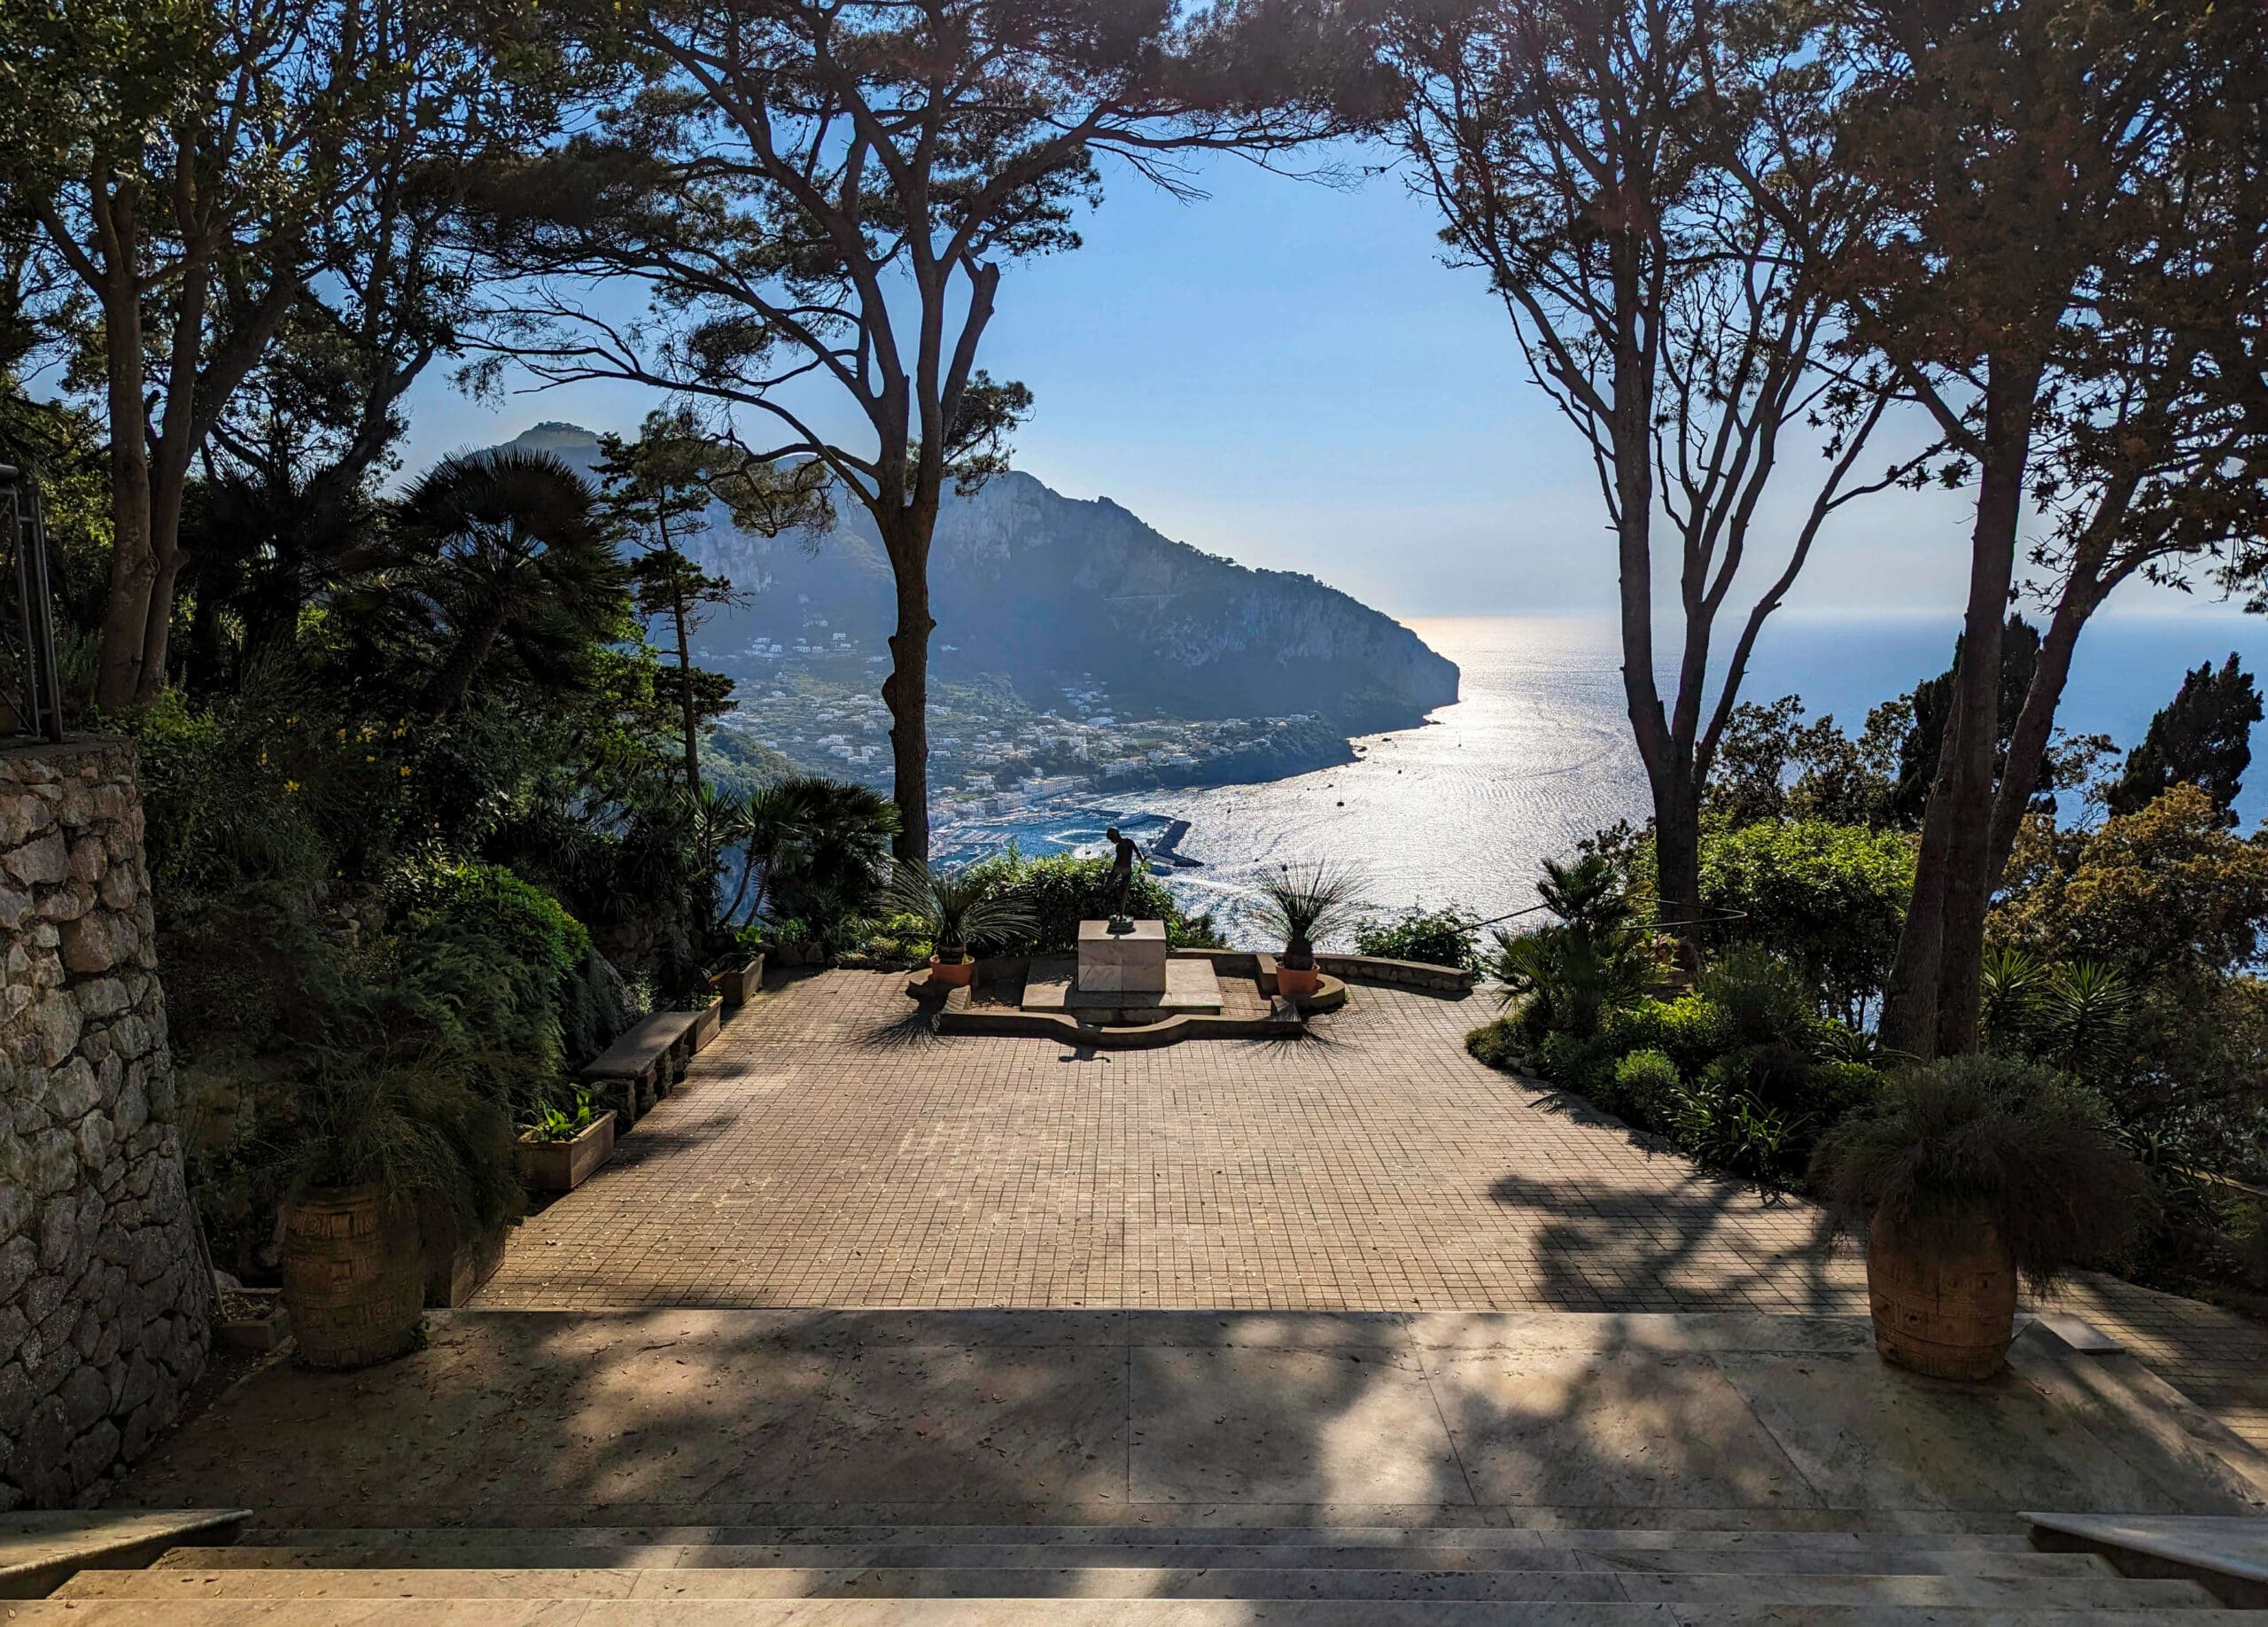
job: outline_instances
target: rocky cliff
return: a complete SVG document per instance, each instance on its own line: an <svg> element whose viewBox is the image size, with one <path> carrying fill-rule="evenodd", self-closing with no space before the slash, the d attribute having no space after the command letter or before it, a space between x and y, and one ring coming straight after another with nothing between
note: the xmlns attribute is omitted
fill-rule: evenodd
<svg viewBox="0 0 2268 1627"><path fill-rule="evenodd" d="M1192 718L1315 713L1355 732L1408 725L1457 697L1458 670L1402 626L1307 575L1254 570L1166 538L1114 502L1069 499L1021 471L996 478L972 498L949 494L939 522L932 572L939 673L1003 673L1036 704L1052 705L1060 688L1088 677L1107 686L1110 703L1124 711ZM893 621L889 573L878 540L865 513L846 503L836 529L823 536L750 537L718 522L694 549L710 568L757 594L750 606L720 616L703 631L704 660L728 669L754 639L835 642L838 634L878 655ZM571 425L541 425L515 443L549 450L586 470L596 456L594 440Z"/></svg>

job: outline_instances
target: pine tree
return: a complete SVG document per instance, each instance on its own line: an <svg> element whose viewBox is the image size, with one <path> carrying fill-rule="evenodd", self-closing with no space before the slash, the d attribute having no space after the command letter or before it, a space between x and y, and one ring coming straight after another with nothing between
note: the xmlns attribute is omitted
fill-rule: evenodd
<svg viewBox="0 0 2268 1627"><path fill-rule="evenodd" d="M2251 759L2250 731L2264 717L2263 701L2253 676L2242 670L2233 651L2218 673L2210 662L2187 673L2176 698L2155 715L2142 742L2128 756L2123 775L2105 798L2112 814L2137 814L2176 784L2194 783L2210 798L2227 826L2237 823L2233 808Z"/></svg>

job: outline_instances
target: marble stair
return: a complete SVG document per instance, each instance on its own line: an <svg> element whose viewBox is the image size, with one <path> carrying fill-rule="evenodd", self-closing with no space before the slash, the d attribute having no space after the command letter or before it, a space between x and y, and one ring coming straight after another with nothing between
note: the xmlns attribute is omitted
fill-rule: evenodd
<svg viewBox="0 0 2268 1627"><path fill-rule="evenodd" d="M1172 1527L799 1527L793 1528L264 1530L231 1547L177 1546L146 1569L84 1569L48 1600L15 1605L5 1627L232 1627L276 1622L307 1627L1607 1627L1644 1622L1686 1627L1776 1623L1821 1627L2101 1627L2233 1618L2268 1623L2268 1613L2229 1612L2194 1579L2127 1577L2098 1553L2043 1553L2016 1532Z"/></svg>

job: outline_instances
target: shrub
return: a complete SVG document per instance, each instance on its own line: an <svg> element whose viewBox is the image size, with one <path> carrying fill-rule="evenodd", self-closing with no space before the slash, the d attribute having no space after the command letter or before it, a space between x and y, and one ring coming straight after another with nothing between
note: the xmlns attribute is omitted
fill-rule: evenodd
<svg viewBox="0 0 2268 1627"><path fill-rule="evenodd" d="M503 1060L509 1069L553 1076L601 1047L614 1028L609 978L585 929L553 897L499 866L428 862L403 868L395 879L392 900L400 923L398 944L400 969L413 993L450 1015L449 1036L461 1048Z"/></svg>
<svg viewBox="0 0 2268 1627"><path fill-rule="evenodd" d="M1370 921L1355 933L1355 948L1357 954L1469 969L1478 969L1480 919L1455 906L1435 911L1412 908L1392 919Z"/></svg>
<svg viewBox="0 0 2268 1627"><path fill-rule="evenodd" d="M392 1200L439 1200L452 1208L462 1221L494 1226L517 1211L522 1195L514 1160L512 1119L501 1106L474 1087L471 1058L429 1049L417 1054L320 1053L299 1095L300 1133L284 1163L290 1195L298 1199L312 1189L376 1186Z"/></svg>
<svg viewBox="0 0 2268 1627"><path fill-rule="evenodd" d="M1819 1022L1815 1002L1801 972L1761 945L1744 943L1731 946L1711 959L1699 978L1699 990L1723 1012L1730 1043L1742 1046L1796 1045L1808 1051L1816 1041Z"/></svg>
<svg viewBox="0 0 2268 1627"><path fill-rule="evenodd" d="M1674 1109L1682 1083L1677 1065L1665 1052L1650 1048L1629 1052L1615 1063L1610 1100L1604 1103L1619 1116L1649 1128L1662 1125Z"/></svg>
<svg viewBox="0 0 2268 1627"><path fill-rule="evenodd" d="M1636 924L1636 907L1611 860L1591 851L1569 863L1546 859L1538 892L1557 922L1516 936L1497 930L1487 970L1503 987L1505 1000L1526 999L1533 1023L1586 1038L1597 1033L1609 1015L1638 1000L1655 972L1648 935Z"/></svg>
<svg viewBox="0 0 2268 1627"><path fill-rule="evenodd" d="M1028 913L1037 923L1028 940L1001 945L1001 953L1067 954L1076 949L1080 921L1103 918L1107 907L1106 881L1110 864L1102 858L1082 859L1068 855L1028 860L1013 848L971 868L975 873L993 876L998 897ZM1169 943L1176 947L1225 947L1208 915L1184 915L1161 882L1138 866L1128 895L1128 911L1134 916L1164 921Z"/></svg>
<svg viewBox="0 0 2268 1627"><path fill-rule="evenodd" d="M1774 1190L1783 1186L1791 1169L1800 1167L1797 1154L1805 1125L1800 1117L1740 1086L1737 1072L1720 1064L1713 1067L1700 1082L1679 1094L1670 1116L1669 1130L1679 1145L1701 1163Z"/></svg>
<svg viewBox="0 0 2268 1627"><path fill-rule="evenodd" d="M1814 1161L1814 1173L1842 1224L1862 1236L1872 1218L1881 1215L1923 1248L1959 1247L1970 1241L1979 1222L1992 1224L2030 1284L2042 1289L2075 1266L2115 1253L2131 1235L2143 1190L2143 1172L2109 1135L2101 1101L2047 1068L1991 1055L1976 1055L1913 1068L1887 1080L1871 1104L1847 1117L1821 1140Z"/></svg>
<svg viewBox="0 0 2268 1627"><path fill-rule="evenodd" d="M1581 1037L1559 1031L1547 1035L1534 1055L1537 1073L1565 1089L1597 1099L1612 1088L1617 1055L1611 1042L1603 1036Z"/></svg>
<svg viewBox="0 0 2268 1627"><path fill-rule="evenodd" d="M1723 1008L1705 994L1688 994L1670 1002L1647 999L1609 1017L1607 1030L1621 1050L1654 1049L1667 1054L1682 1075L1694 1076L1732 1046L1731 1022Z"/></svg>
<svg viewBox="0 0 2268 1627"><path fill-rule="evenodd" d="M1887 1077L1873 1066L1856 1062L1830 1060L1815 1063L1812 1070L1812 1094L1819 1104L1818 1112L1822 1125L1830 1126L1849 1113L1871 1104L1882 1091Z"/></svg>
<svg viewBox="0 0 2268 1627"><path fill-rule="evenodd" d="M1027 941L1037 929L1037 918L1026 902L1009 894L998 873L969 866L956 871L934 868L925 862L900 860L882 899L896 916L914 918L925 929L943 957L957 961L971 951Z"/></svg>
<svg viewBox="0 0 2268 1627"><path fill-rule="evenodd" d="M1355 874L1323 860L1295 868L1288 867L1258 883L1260 922L1275 933L1282 944L1285 969L1312 970L1315 939L1336 931L1352 919L1360 901L1361 880Z"/></svg>
<svg viewBox="0 0 2268 1627"><path fill-rule="evenodd" d="M1710 947L1738 940L1758 945L1797 969L1808 990L1829 1009L1853 1016L1887 984L1911 892L1915 865L1915 842L1908 834L1807 820L1764 821L1708 835L1702 843L1700 891L1704 911L1718 923L1704 930Z"/></svg>
<svg viewBox="0 0 2268 1627"><path fill-rule="evenodd" d="M1526 1056L1528 1047L1515 1017L1501 1017L1470 1031L1465 1037L1465 1047L1469 1054L1487 1066L1508 1070Z"/></svg>

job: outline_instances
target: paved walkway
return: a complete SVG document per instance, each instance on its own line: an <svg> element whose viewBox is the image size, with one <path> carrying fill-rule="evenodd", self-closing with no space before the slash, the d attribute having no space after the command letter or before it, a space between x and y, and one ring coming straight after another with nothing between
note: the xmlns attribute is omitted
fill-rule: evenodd
<svg viewBox="0 0 2268 1627"><path fill-rule="evenodd" d="M592 1183L528 1220L478 1305L496 1309L963 1307L1864 1313L1863 1264L1807 1204L1768 1203L1589 1109L1475 1063L1461 1043L1487 1005L1369 987L1305 1042L1194 1042L1153 1053L1084 1054L1047 1040L933 1036L890 976L833 970L788 985L741 1014ZM2065 1305L2118 1335L2158 1372L2255 1439L2268 1441L2268 1329L2210 1308L2102 1279L2075 1285Z"/></svg>

